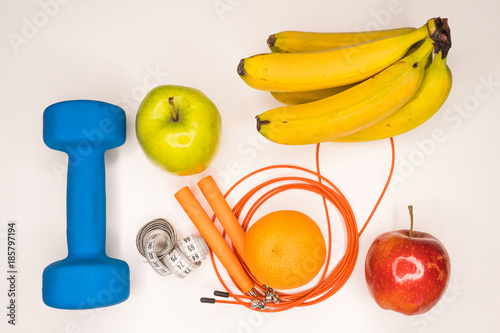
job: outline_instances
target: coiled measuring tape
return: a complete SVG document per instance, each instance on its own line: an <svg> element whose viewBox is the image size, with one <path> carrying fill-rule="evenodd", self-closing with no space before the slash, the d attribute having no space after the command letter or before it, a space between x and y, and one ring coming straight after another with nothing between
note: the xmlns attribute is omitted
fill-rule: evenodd
<svg viewBox="0 0 500 333"><path fill-rule="evenodd" d="M201 265L201 262L206 259L210 249L203 238L194 234L177 241L177 234L174 227L170 223L164 219L159 218L151 221L144 225L139 231L136 238L136 245L138 250L146 259L149 264L158 274L163 276L173 274L180 278L184 278L194 270Z"/></svg>

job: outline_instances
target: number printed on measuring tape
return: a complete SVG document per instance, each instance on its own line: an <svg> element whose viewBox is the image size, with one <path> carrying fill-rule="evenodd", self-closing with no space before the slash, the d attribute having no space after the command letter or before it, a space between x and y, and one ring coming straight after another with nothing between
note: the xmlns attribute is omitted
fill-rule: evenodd
<svg viewBox="0 0 500 333"><path fill-rule="evenodd" d="M203 260L205 259L204 251L200 246L199 242L201 241L196 238L197 237L187 237L177 244L181 247L182 247L181 250L190 260L191 261L195 263L199 263Z"/></svg>
<svg viewBox="0 0 500 333"><path fill-rule="evenodd" d="M194 254L190 256L190 257L193 262L199 262L201 259L199 254L197 253Z"/></svg>
<svg viewBox="0 0 500 333"><path fill-rule="evenodd" d="M193 271L198 265L192 263L188 258L187 259L177 246L167 256L165 261L167 265L173 273L179 277L183 278Z"/></svg>

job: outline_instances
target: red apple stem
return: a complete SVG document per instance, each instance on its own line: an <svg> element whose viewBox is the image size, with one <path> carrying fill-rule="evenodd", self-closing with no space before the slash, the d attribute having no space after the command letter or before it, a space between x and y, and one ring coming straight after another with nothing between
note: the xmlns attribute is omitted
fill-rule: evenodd
<svg viewBox="0 0 500 333"><path fill-rule="evenodd" d="M174 101L174 97L170 97L169 96L168 101L171 106L173 110L173 114L172 119L173 122L177 122L179 117L179 115L177 109L175 108Z"/></svg>
<svg viewBox="0 0 500 333"><path fill-rule="evenodd" d="M414 222L413 213L413 206L411 205L409 205L408 208L410 216L410 228L409 235L410 239L412 237L413 229L413 220Z"/></svg>

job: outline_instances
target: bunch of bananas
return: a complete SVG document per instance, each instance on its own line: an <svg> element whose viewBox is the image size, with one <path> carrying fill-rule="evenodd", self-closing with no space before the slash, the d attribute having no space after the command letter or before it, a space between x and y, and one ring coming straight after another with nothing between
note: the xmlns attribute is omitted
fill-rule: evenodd
<svg viewBox="0 0 500 333"><path fill-rule="evenodd" d="M438 111L451 90L452 74L446 63L447 55L451 45L450 31L446 18L430 18L423 27L352 33L317 33L286 31L271 35L267 41L272 53L260 54L240 60L237 70L238 74L250 86L256 89L268 91L279 101L287 105L272 109L257 116L257 129L265 138L277 143L291 145L313 144L327 141L342 142L359 142L383 139L404 133L422 124Z"/></svg>

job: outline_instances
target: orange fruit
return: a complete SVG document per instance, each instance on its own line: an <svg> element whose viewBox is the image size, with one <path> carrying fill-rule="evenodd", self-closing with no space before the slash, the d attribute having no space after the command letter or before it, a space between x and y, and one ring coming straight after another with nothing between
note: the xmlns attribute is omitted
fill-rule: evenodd
<svg viewBox="0 0 500 333"><path fill-rule="evenodd" d="M311 281L318 273L325 262L326 254L326 244L321 231L316 222L306 215L300 212L291 210L281 210L267 214L251 225L246 234L244 241L244 261L254 277L263 284L276 289L293 289L304 285Z"/></svg>

